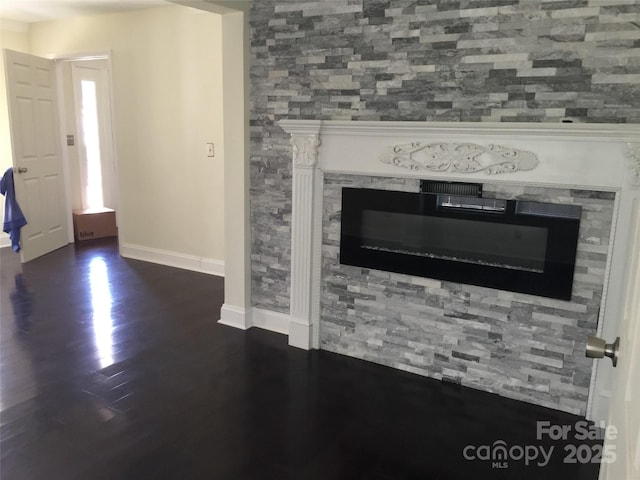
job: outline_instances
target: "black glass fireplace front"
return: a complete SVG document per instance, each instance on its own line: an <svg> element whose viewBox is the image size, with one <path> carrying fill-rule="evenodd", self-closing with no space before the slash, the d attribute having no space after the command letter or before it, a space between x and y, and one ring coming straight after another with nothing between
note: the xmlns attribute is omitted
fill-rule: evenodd
<svg viewBox="0 0 640 480"><path fill-rule="evenodd" d="M431 194L365 189L343 188L342 204L340 260L342 264L389 271L569 300L571 295L581 210L580 206L509 200L489 199L443 194Z"/></svg>

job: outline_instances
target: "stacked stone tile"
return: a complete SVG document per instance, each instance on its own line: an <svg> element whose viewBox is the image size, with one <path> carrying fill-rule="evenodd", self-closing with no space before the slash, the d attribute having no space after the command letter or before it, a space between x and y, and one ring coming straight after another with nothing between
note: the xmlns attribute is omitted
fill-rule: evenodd
<svg viewBox="0 0 640 480"><path fill-rule="evenodd" d="M567 116L583 122L640 122L640 1L618 0L351 0L305 1L263 0L252 2L251 16L251 172L253 300L256 306L287 313L290 263L291 153L286 135L275 123L282 118L311 119L481 121L533 121L558 122Z"/></svg>
<svg viewBox="0 0 640 480"><path fill-rule="evenodd" d="M572 301L566 301L344 265L339 262L340 213L342 186L410 191L418 191L418 181L376 177L328 175L325 180L323 223L323 267L321 299L321 348L383 364L396 368L481 389L512 398L583 415L586 409L592 362L584 356L586 336L595 333L602 294L615 196L610 193L531 187L512 187L484 185L484 196L582 205L582 214Z"/></svg>
<svg viewBox="0 0 640 480"><path fill-rule="evenodd" d="M250 14L251 34L251 135L252 295L254 306L288 314L290 273L291 153L288 137L277 125L279 119L405 120L426 121L525 121L558 122L568 117L581 122L640 123L640 0L334 0L314 1L254 0Z"/></svg>

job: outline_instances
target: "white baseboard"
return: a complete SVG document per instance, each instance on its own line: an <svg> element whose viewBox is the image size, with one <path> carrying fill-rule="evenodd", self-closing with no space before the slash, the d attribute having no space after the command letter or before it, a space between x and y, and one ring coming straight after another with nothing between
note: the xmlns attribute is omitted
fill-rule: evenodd
<svg viewBox="0 0 640 480"><path fill-rule="evenodd" d="M204 258L201 258L201 272L206 273L213 275L224 277L225 272L224 265L224 261Z"/></svg>
<svg viewBox="0 0 640 480"><path fill-rule="evenodd" d="M11 246L11 242L9 237L7 234L3 233L1 233L0 236L0 248L10 247Z"/></svg>
<svg viewBox="0 0 640 480"><path fill-rule="evenodd" d="M290 315L272 311L256 308L252 308L252 325L263 329L282 334L288 335L289 333Z"/></svg>
<svg viewBox="0 0 640 480"><path fill-rule="evenodd" d="M224 276L224 262L220 260L210 259L158 249L133 244L121 243L120 248L120 253L123 257L150 262L183 269L219 276Z"/></svg>
<svg viewBox="0 0 640 480"><path fill-rule="evenodd" d="M289 327L289 345L306 350L310 350L312 347L312 330L311 325L299 322L291 319Z"/></svg>
<svg viewBox="0 0 640 480"><path fill-rule="evenodd" d="M218 323L240 329L245 330L252 327L255 327L281 334L289 335L290 319L290 315L272 311L256 308L252 308L247 316L247 310L226 304L221 307L221 318Z"/></svg>
<svg viewBox="0 0 640 480"><path fill-rule="evenodd" d="M226 304L222 304L220 315L221 317L218 323L228 326L244 330L246 330L252 326L251 321L250 314L248 315L245 309Z"/></svg>

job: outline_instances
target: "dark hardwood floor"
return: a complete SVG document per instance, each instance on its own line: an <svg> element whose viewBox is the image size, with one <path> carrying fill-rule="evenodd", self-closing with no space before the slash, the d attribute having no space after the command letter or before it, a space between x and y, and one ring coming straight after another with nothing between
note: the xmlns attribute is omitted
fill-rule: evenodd
<svg viewBox="0 0 640 480"><path fill-rule="evenodd" d="M144 479L422 479L426 480L486 478L596 480L598 464L565 463L572 445L596 449L599 442L537 440L536 421L548 421L552 425L567 425L573 430L581 418L321 351L307 352L287 347L287 337L255 329L244 332L216 324L223 298L223 279L119 257L113 239L71 245L22 266L9 248L0 249L1 273L1 357L0 476L3 480ZM503 441L509 450L505 463L478 459ZM549 463L541 467L542 455L527 463L518 453L528 451L530 455L554 447Z"/></svg>

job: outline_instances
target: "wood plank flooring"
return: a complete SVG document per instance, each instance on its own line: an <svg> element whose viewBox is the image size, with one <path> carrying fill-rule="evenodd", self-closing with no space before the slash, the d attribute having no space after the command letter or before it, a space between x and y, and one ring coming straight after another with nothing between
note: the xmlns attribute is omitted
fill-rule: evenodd
<svg viewBox="0 0 640 480"><path fill-rule="evenodd" d="M114 240L99 240L69 246L22 266L9 248L0 249L0 393L0 476L3 480L144 479L323 479L416 479L429 480L498 478L529 479L596 480L598 464L565 463L571 445L597 450L598 441L536 439L536 421L574 428L581 418L321 351L308 352L287 347L287 337L255 329L244 332L217 324L224 286L221 278L120 258ZM482 446L495 447L502 441L510 450L506 463L464 457L482 457ZM541 466L542 456L529 462L514 457L524 447L554 449L548 464Z"/></svg>

